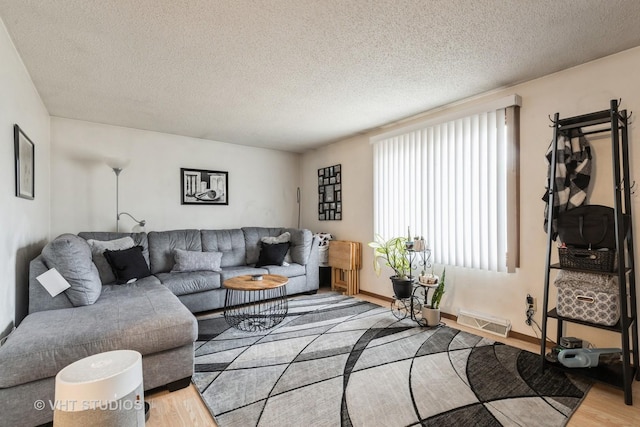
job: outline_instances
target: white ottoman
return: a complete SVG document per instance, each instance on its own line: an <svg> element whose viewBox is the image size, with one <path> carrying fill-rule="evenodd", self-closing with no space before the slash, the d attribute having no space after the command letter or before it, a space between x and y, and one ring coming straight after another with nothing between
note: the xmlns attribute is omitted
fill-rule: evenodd
<svg viewBox="0 0 640 427"><path fill-rule="evenodd" d="M60 371L56 376L54 417L53 422L55 427L72 426L112 426L116 427L133 426L145 426L144 396L142 366L142 357L139 352L128 350L117 350L93 355L72 363Z"/></svg>

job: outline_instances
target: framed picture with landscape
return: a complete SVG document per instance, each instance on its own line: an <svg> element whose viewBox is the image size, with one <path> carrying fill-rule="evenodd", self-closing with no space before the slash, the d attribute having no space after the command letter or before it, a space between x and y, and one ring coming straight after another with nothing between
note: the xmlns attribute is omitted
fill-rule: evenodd
<svg viewBox="0 0 640 427"><path fill-rule="evenodd" d="M19 197L32 200L35 198L35 148L34 144L17 124L14 124L14 131L15 168L16 192L16 196Z"/></svg>
<svg viewBox="0 0 640 427"><path fill-rule="evenodd" d="M181 168L181 204L186 205L228 205L228 172L196 169Z"/></svg>

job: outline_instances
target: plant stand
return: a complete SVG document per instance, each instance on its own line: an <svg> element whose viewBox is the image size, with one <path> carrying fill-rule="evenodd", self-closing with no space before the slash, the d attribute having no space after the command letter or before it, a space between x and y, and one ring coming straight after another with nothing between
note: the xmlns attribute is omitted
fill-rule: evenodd
<svg viewBox="0 0 640 427"><path fill-rule="evenodd" d="M438 327L443 325L441 321L436 325L428 325L427 320L423 316L423 307L427 307L428 295L430 289L434 289L439 285L435 284L425 284L414 281L412 295L408 298L398 298L394 295L391 305L391 311L396 318L400 320L408 317L416 322L420 326Z"/></svg>

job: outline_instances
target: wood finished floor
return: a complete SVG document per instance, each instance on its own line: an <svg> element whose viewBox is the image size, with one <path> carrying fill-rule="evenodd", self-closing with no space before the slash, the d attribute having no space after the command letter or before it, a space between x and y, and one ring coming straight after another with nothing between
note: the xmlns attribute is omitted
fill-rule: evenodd
<svg viewBox="0 0 640 427"><path fill-rule="evenodd" d="M634 426L640 426L640 381L633 381L634 406L624 405L623 391L601 384L596 384L592 387L584 401L573 416L567 425L571 427ZM147 427L159 427L163 426L182 427L216 426L215 421L202 401L195 387L192 383L188 388L170 393L164 391L145 396L151 407L150 417L146 424ZM443 319L448 326L479 335L536 353L539 351L539 345L511 338L504 339L494 335L459 325L455 321ZM355 297L383 306L388 306L388 302L369 296L360 294ZM327 291L321 287L321 292Z"/></svg>

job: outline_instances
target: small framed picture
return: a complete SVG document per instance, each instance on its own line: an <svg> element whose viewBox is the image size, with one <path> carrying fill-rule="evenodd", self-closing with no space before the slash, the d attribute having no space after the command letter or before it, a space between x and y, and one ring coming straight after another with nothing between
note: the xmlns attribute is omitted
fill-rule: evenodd
<svg viewBox="0 0 640 427"><path fill-rule="evenodd" d="M333 202L334 200L334 187L331 185L329 185L325 187L325 196L324 201L329 202Z"/></svg>
<svg viewBox="0 0 640 427"><path fill-rule="evenodd" d="M16 185L15 192L17 197L33 200L35 197L35 145L17 124L14 124L14 131L15 170L15 177Z"/></svg>
<svg viewBox="0 0 640 427"><path fill-rule="evenodd" d="M229 205L228 192L228 172L208 170L181 168L181 204L186 205Z"/></svg>

